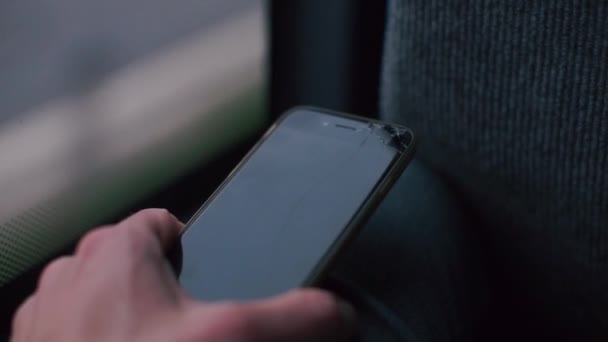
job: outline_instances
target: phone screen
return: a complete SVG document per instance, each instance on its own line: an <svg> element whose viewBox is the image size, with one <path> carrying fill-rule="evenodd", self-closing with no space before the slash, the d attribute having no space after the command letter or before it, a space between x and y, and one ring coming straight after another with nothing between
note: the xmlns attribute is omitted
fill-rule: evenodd
<svg viewBox="0 0 608 342"><path fill-rule="evenodd" d="M406 150L411 137L409 131L401 128L302 109L289 113L266 138L190 223L182 238L183 259L180 282L193 297L204 300L253 299L274 295L303 285L373 192L395 162Z"/></svg>

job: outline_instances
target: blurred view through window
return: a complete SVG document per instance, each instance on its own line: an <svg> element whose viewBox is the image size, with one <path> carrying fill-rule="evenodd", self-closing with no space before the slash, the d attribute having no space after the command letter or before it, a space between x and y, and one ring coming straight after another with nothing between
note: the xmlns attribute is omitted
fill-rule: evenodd
<svg viewBox="0 0 608 342"><path fill-rule="evenodd" d="M142 197L195 166L210 160L231 145L250 137L264 124L265 56L266 52L264 6L263 1L233 0L123 0L87 1L65 0L44 1L22 0L0 3L0 287L15 277L22 269L41 261L68 240L81 234L88 225Z"/></svg>

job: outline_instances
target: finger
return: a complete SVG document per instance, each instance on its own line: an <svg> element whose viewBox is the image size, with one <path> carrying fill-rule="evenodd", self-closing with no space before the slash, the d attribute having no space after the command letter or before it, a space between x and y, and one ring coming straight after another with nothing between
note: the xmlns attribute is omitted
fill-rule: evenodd
<svg viewBox="0 0 608 342"><path fill-rule="evenodd" d="M236 326L231 328L232 332L237 335L236 340L245 339L268 341L333 341L345 339L351 336L355 318L354 309L327 292L319 290L297 290L275 298L244 304L234 311L233 322Z"/></svg>
<svg viewBox="0 0 608 342"><path fill-rule="evenodd" d="M168 252L177 242L184 225L178 219L165 209L145 209L131 216L119 223L117 228L128 229L137 234L141 234L142 241L150 242L146 238L146 236L154 238L151 240L158 242L163 252Z"/></svg>
<svg viewBox="0 0 608 342"><path fill-rule="evenodd" d="M100 247L107 239L113 232L114 226L106 225L108 226L102 226L88 232L80 241L77 246L75 254L84 258L88 258L100 248Z"/></svg>

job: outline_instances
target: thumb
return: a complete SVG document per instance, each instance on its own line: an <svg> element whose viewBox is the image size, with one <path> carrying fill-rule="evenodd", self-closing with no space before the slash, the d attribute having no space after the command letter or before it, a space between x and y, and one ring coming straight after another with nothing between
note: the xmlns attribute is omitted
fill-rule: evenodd
<svg viewBox="0 0 608 342"><path fill-rule="evenodd" d="M309 341L329 340L334 341L349 337L354 327L355 313L352 307L326 291L311 289L293 291L281 296L257 302L246 304L247 310L252 312L252 316L256 318L260 340L269 341Z"/></svg>
<svg viewBox="0 0 608 342"><path fill-rule="evenodd" d="M280 296L268 299L241 304L239 310L246 319L248 328L243 340L250 341L338 341L347 339L352 335L355 324L355 313L352 307L326 291L311 289L301 289L292 291Z"/></svg>

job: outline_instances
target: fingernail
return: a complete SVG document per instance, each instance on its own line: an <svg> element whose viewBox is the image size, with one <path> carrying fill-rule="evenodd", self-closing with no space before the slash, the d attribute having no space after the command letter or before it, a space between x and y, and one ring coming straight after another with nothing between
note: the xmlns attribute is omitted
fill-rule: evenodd
<svg viewBox="0 0 608 342"><path fill-rule="evenodd" d="M347 330L352 330L356 327L357 315L356 311L352 305L347 302L343 300L338 300L338 309L342 319L344 325Z"/></svg>

